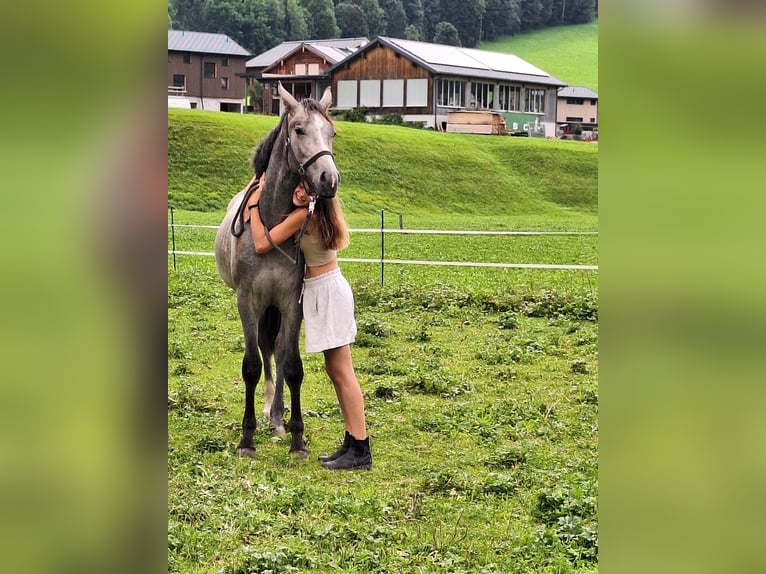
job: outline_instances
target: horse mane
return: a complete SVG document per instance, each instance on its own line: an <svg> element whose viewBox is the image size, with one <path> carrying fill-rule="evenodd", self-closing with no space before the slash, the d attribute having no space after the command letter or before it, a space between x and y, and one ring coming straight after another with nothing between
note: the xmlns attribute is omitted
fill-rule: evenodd
<svg viewBox="0 0 766 574"><path fill-rule="evenodd" d="M273 128L257 146L252 159L252 165L255 176L258 177L265 172L268 166L274 146L285 122L288 115L284 113L279 123Z"/></svg>

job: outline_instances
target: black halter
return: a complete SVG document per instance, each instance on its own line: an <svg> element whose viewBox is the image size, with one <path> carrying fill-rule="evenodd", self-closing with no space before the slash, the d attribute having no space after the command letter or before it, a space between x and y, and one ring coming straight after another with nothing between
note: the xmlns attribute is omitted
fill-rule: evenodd
<svg viewBox="0 0 766 574"><path fill-rule="evenodd" d="M306 190L309 195L317 196L317 194L310 185L305 176L307 168L309 167L321 157L328 155L334 158L334 154L328 150L321 150L315 154L303 163L300 163L296 156L292 147L290 138L288 135L286 142L288 160L291 158L297 165L297 172Z"/></svg>

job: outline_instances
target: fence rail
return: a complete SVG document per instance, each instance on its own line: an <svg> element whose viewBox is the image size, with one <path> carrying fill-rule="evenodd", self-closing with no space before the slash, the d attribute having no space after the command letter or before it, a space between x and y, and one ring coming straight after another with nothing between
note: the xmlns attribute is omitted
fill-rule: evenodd
<svg viewBox="0 0 766 574"><path fill-rule="evenodd" d="M558 264L516 263L469 262L386 259L383 255L383 235L387 233L408 234L463 235L508 235L532 236L537 235L546 236L559 235L563 236L572 235L597 235L598 231L495 231L429 230L399 229L351 229L351 233L381 233L381 257L373 259L361 258L338 258L338 262L381 264L381 271L385 264L472 267L510 268L523 269L577 270L590 271L598 271L598 265ZM179 224L173 222L171 210L171 221L168 225L172 233L173 248L168 251L168 255L173 255L175 269L175 255L198 256L214 256L214 252L194 251L180 251L175 249L175 241L174 228L183 228L219 229L217 225Z"/></svg>

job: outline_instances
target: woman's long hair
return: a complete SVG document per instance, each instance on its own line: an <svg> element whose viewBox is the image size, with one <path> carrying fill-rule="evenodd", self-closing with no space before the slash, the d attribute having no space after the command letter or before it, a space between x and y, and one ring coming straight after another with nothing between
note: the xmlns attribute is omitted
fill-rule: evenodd
<svg viewBox="0 0 766 574"><path fill-rule="evenodd" d="M341 208L339 199L336 197L330 198L322 198L317 200L314 215L316 219L316 229L325 248L340 251L349 245L349 229Z"/></svg>

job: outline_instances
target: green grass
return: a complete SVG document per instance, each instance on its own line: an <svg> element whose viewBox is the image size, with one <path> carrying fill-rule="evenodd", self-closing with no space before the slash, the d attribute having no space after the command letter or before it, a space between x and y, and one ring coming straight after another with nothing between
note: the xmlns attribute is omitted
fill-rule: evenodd
<svg viewBox="0 0 766 574"><path fill-rule="evenodd" d="M263 422L255 434L256 458L246 460L234 454L240 435L244 391L240 373L244 342L233 293L219 280L212 257L178 256L175 271L168 256L168 571L186 574L270 572L365 573L594 573L598 571L598 279L590 272L387 265L382 286L378 264L341 263L355 295L359 334L351 352L364 395L375 465L370 472L329 472L315 460L318 454L334 450L343 431L341 415L320 355L302 353L305 373L301 399L310 458L301 461L290 457L288 440L274 441ZM435 133L404 128L339 122L335 149L344 180L340 194L352 228L379 227L381 208L386 210L386 228L398 227L400 212L406 228L443 229L597 230L597 146L580 143ZM227 201L249 178L248 157L276 118L169 110L169 200L176 223L218 225ZM473 261L597 263L597 236L555 237L413 236L386 234L386 257ZM211 251L215 230L176 228L177 249ZM354 233L342 257L377 257L380 246L377 234Z"/></svg>
<svg viewBox="0 0 766 574"><path fill-rule="evenodd" d="M239 373L244 342L232 294L221 282L210 259L195 258L169 273L168 523L169 571L182 573L307 572L418 572L589 573L597 571L597 469L598 359L595 297L586 293L530 292L511 281L467 288L431 280L387 285L352 278L359 334L352 354L363 390L374 458L371 472L332 473L321 468L315 455L333 450L342 434L342 419L320 356L303 354L305 373L302 400L310 458L301 462L288 456L288 440L274 442L263 422L255 435L256 459L242 459L233 454L240 435L243 394Z"/></svg>
<svg viewBox="0 0 766 574"><path fill-rule="evenodd" d="M555 77L573 86L585 86L598 92L598 20L585 24L555 27L529 32L513 37L504 37L497 40L483 42L477 47L486 50L512 53L526 60Z"/></svg>
<svg viewBox="0 0 766 574"><path fill-rule="evenodd" d="M378 224L381 209L403 214L410 227L425 219L441 226L440 219L463 216L462 228L468 229L487 216L501 221L501 229L514 224L514 218L537 217L546 220L571 221L571 225L596 225L598 146L579 142L451 134L393 126L339 122L334 147L336 162L343 176L340 194L346 213L364 227ZM168 113L168 200L176 208L199 211L223 210L230 199L250 178L249 160L254 148L277 120L271 117L170 109Z"/></svg>

